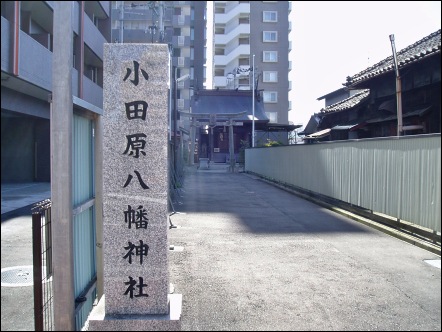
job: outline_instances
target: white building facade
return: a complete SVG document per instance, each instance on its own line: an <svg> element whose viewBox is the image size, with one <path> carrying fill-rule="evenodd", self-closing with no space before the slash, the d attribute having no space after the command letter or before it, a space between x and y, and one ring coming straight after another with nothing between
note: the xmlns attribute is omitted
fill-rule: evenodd
<svg viewBox="0 0 442 332"><path fill-rule="evenodd" d="M213 1L213 29L212 54L207 54L208 64L207 71L211 72L213 77L212 86L206 88L241 90L253 90L252 75L254 71L256 91L265 103L266 114L271 123L288 124L288 118L289 104L288 100L289 84L288 76L289 68L289 38L289 23L288 16L290 8L290 1Z"/></svg>

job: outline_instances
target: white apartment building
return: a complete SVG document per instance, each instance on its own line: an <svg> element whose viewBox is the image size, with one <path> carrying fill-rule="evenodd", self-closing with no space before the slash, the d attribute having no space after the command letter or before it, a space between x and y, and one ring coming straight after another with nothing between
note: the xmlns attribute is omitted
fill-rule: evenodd
<svg viewBox="0 0 442 332"><path fill-rule="evenodd" d="M254 66L255 88L265 106L265 112L271 123L288 124L289 103L288 99L289 85L288 75L289 69L289 39L289 25L288 16L290 8L290 1L213 1L213 30L212 53L207 55L209 65L212 61L212 66L206 69L213 74L212 89L253 90L252 70Z"/></svg>

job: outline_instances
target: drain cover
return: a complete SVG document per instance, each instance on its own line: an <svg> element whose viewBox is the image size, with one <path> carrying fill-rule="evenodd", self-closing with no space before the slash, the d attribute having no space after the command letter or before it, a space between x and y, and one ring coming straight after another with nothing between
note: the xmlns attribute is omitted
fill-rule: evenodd
<svg viewBox="0 0 442 332"><path fill-rule="evenodd" d="M5 268L1 269L1 286L10 287L14 287L29 286L33 285L33 266L32 265L28 266L18 266Z"/></svg>

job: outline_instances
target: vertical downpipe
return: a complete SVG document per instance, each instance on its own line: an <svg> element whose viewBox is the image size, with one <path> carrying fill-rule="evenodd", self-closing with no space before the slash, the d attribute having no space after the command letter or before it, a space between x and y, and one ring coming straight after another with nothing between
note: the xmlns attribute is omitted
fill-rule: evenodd
<svg viewBox="0 0 442 332"><path fill-rule="evenodd" d="M78 78L78 87L79 89L78 94L79 98L84 99L84 66L85 68L84 62L85 58L84 51L84 24L85 6L85 2L81 0L80 19L80 27L79 25L80 33L80 37L79 35L80 41L80 68Z"/></svg>
<svg viewBox="0 0 442 332"><path fill-rule="evenodd" d="M12 72L14 76L19 76L19 55L20 33L20 1L15 1L14 4L14 8L13 41L13 45L12 49L13 55L12 60L13 58L13 65Z"/></svg>

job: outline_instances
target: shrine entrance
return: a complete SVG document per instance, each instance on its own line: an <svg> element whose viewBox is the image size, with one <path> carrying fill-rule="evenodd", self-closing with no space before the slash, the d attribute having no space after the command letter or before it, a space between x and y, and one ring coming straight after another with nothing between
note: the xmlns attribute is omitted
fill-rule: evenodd
<svg viewBox="0 0 442 332"><path fill-rule="evenodd" d="M233 119L242 116L247 112L220 114L206 114L202 113L198 114L194 114L185 112L180 112L180 115L191 117L191 125L190 136L191 144L190 151L199 151L198 156L198 162L200 158L208 159L211 162L223 162L229 164L229 169L233 172L237 157L235 154L235 137L233 127L236 126L243 126L243 122L237 121ZM190 158L190 165L195 162L193 158ZM228 136L225 135L227 130L223 128L228 128ZM216 141L217 147L213 147ZM205 121L205 119L209 119L209 121ZM197 147L194 146L198 143ZM226 144L228 147L226 150ZM220 147L222 147L222 153Z"/></svg>

